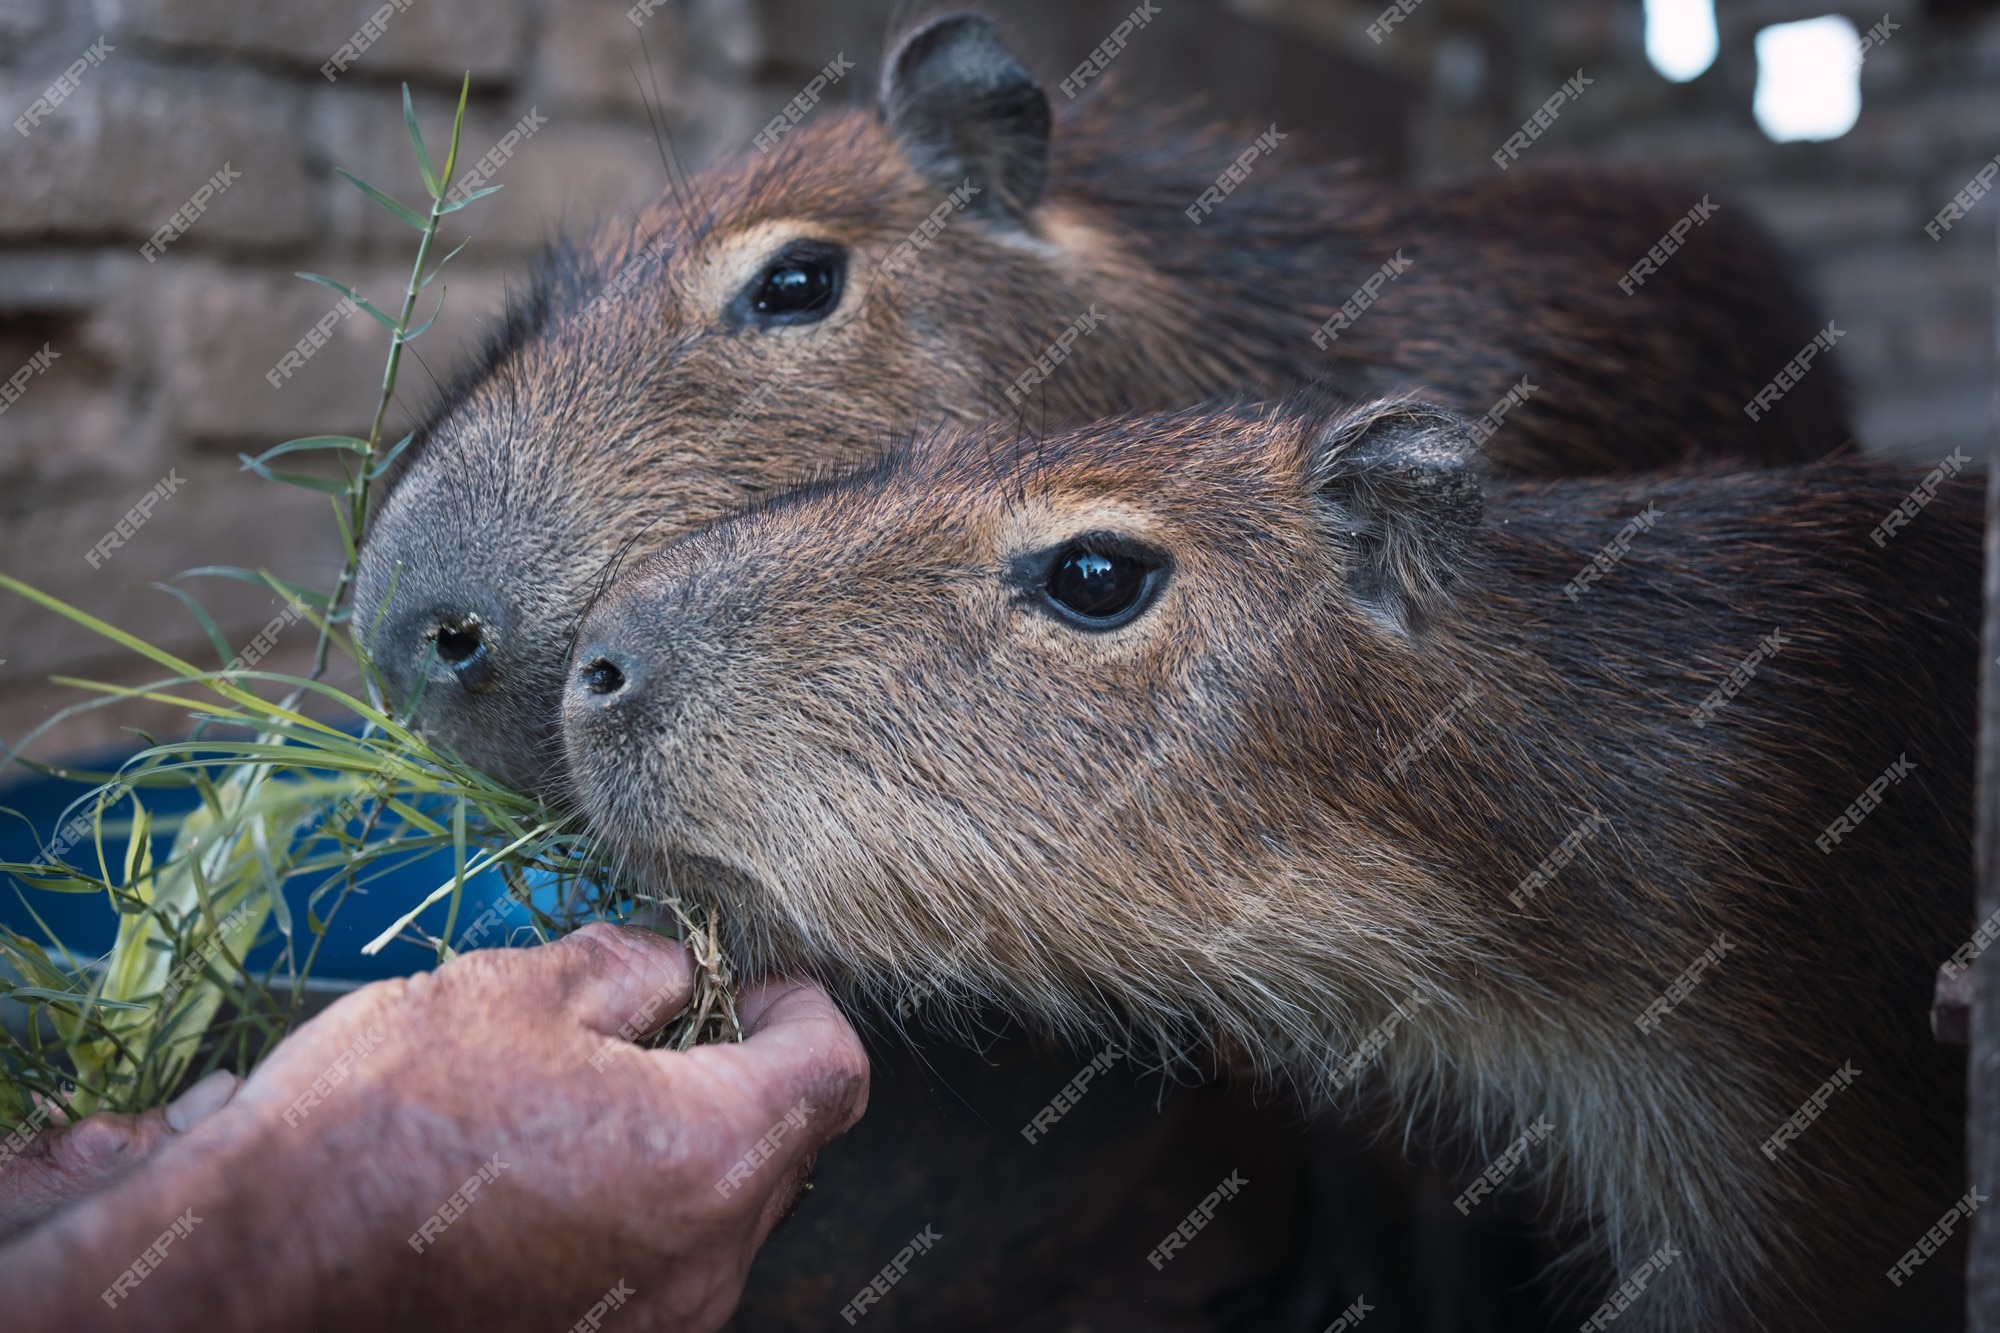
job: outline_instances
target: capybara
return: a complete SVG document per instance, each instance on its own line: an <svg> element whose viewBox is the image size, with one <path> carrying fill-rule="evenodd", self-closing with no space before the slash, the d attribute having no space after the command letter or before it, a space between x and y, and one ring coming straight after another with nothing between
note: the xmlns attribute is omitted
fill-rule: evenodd
<svg viewBox="0 0 2000 1333"><path fill-rule="evenodd" d="M484 358L425 425L367 540L355 601L377 664L429 733L493 774L540 786L559 770L556 719L569 640L584 602L619 554L640 554L802 476L875 450L890 432L1012 416L1027 437L1049 426L1322 380L1350 398L1413 389L1499 427L1488 450L1503 471L1541 475L1626 470L1705 452L1773 462L1819 457L1846 441L1839 374L1823 360L1767 406L1753 401L1813 340L1820 323L1775 248L1732 202L1624 176L1511 169L1451 187L1375 185L1313 156L1281 127L1176 129L1145 109L1087 95L1052 117L1049 98L980 15L953 14L923 22L893 47L875 108L835 109L694 177L635 219L555 252ZM1720 204L1643 283L1619 287L1628 271L1705 201ZM1224 167L1246 183L1206 205Z"/></svg>
<svg viewBox="0 0 2000 1333"><path fill-rule="evenodd" d="M596 826L639 874L720 894L735 957L750 970L809 970L857 994L931 972L1057 1032L1098 1032L1164 1056L1223 1047L1254 1058L1322 1104L1372 1085L1415 1123L1444 1127L1551 1189L1553 1229L1591 1257L1572 1291L1587 1329L1936 1328L1954 1307L1956 1252L1911 1249L1960 1202L1961 1062L1933 1045L1926 1026L1933 970L1969 930L1972 732L1980 608L1980 488L1879 461L1839 460L1759 471L1706 465L1623 479L1480 480L1463 420L1412 401L1346 406L1306 400L1111 419L1014 451L1004 430L935 438L777 498L671 545L610 586L582 627L563 712L570 778Z"/></svg>

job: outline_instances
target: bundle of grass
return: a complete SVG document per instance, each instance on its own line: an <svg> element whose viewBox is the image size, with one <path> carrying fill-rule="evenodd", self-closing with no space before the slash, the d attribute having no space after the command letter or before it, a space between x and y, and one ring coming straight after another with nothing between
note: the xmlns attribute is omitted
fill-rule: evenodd
<svg viewBox="0 0 2000 1333"><path fill-rule="evenodd" d="M215 1067L246 1072L305 1015L308 983L332 922L354 894L447 849L454 873L365 947L371 954L398 937L423 943L441 963L468 941L459 910L470 879L496 873L534 938L547 940L593 919L646 919L686 940L698 961L691 1005L655 1041L677 1047L739 1037L732 978L708 903L646 899L618 885L571 820L436 749L393 710L356 632L349 594L369 518L371 489L415 436L383 441L404 348L433 325L445 293L422 324L412 323L420 297L464 244L431 262L445 218L500 188L451 189L470 81L463 84L442 169L432 162L405 86L403 115L430 200L421 213L343 170L341 174L421 235L399 312L391 314L331 277L299 275L343 294L390 335L386 366L368 437L316 436L280 444L243 465L268 480L328 493L346 556L334 589L324 594L259 572L214 567L190 572L243 578L278 593L319 635L307 676L246 670L200 603L175 585L160 585L188 604L223 663L208 671L3 574L0 586L144 658L164 674L139 687L57 677L86 694L0 759L94 786L66 810L57 834L33 863L1 862L41 939L0 925L0 954L15 976L0 980L0 1004L19 1007L0 1034L0 1124L30 1135L53 1118L155 1107ZM149 742L115 772L88 774L32 762L19 753L49 728L80 712L136 700L185 708L194 726L188 739ZM104 895L119 916L115 945L102 957L82 957L67 947L36 909L30 892ZM332 652L352 657L362 685L355 692L323 680ZM293 454L329 457L337 466L317 474L277 471L273 461ZM194 792L199 802L183 816L158 814L164 797ZM286 885L308 885L302 921L287 898ZM172 835L168 852L155 859L154 836ZM274 957L252 968L255 948Z"/></svg>

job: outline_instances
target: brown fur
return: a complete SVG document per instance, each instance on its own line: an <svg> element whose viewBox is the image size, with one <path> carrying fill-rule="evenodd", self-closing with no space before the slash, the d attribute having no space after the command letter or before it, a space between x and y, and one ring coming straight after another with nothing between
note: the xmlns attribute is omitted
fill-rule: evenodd
<svg viewBox="0 0 2000 1333"><path fill-rule="evenodd" d="M591 592L621 553L643 553L799 478L880 449L887 432L1015 416L1024 432L1242 392L1266 395L1320 376L1348 397L1416 389L1468 414L1482 413L1525 376L1537 390L1490 442L1496 466L1539 475L1631 469L1705 452L1776 462L1821 456L1846 440L1838 371L1824 362L1756 424L1740 409L1811 337L1818 321L1772 244L1729 202L1633 297L1616 281L1696 199L1694 192L1625 177L1515 171L1456 186L1413 188L1366 183L1288 140L1198 228L1182 212L1248 140L1251 130L1174 127L1144 110L1088 98L1064 108L1049 142L1046 190L1019 218L993 201L1020 195L992 183L1022 152L1019 136L985 146L1007 160L963 169L987 185L890 279L880 270L962 180L929 149L913 164L911 112L827 109L764 154L744 153L697 175L634 220L557 249L481 365L446 397L385 504L365 549L357 600L378 663L400 695L423 694L417 721L482 767L524 783L544 783L557 759L554 721L571 630ZM726 307L787 240L835 241L850 255L845 295L824 323L774 329L742 327ZM1395 251L1412 265L1327 351L1312 345L1313 331ZM1074 319L1094 307L1105 319L1017 408L1004 391ZM489 652L476 674L425 664L441 626L475 626ZM990 63L1009 59L975 30L966 39ZM953 113L977 129L984 104L971 101Z"/></svg>
<svg viewBox="0 0 2000 1333"><path fill-rule="evenodd" d="M1957 1070L1926 1032L1930 971L1966 930L1980 527L1976 485L1956 481L1881 550L1867 535L1918 479L1899 466L1848 461L1761 472L1688 471L1618 481L1492 482L1481 520L1459 426L1426 408L1305 406L1120 419L1061 436L1022 456L1000 430L933 441L673 544L610 590L585 625L565 716L570 766L593 820L646 876L723 892L735 956L752 969L807 969L860 991L949 967L956 996L987 1000L1065 1031L1106 1031L1174 1053L1222 1044L1254 1054L1317 1101L1342 1100L1356 1044L1404 1004L1375 1072L1397 1105L1494 1151L1546 1115L1559 1221L1588 1239L1582 1316L1663 1243L1682 1251L1616 1324L1630 1330L1923 1327L1952 1301L1951 1256L1896 1290L1882 1273L1957 1198ZM1087 634L1043 608L1024 560L1107 530L1168 553L1173 567L1156 602L1127 627ZM1758 1148L1844 1060L1863 1073L1775 1162ZM1655 1032L1634 1020L1721 932L1737 946ZM1902 753L1918 765L1830 855L1813 840ZM1648 502L1662 517L1573 605L1562 586ZM1704 729L1689 713L1774 628L1785 644ZM1509 895L1593 811L1609 822L1524 905ZM1403 770L1395 758L1471 684L1485 693ZM582 683L607 661L623 673L609 695Z"/></svg>

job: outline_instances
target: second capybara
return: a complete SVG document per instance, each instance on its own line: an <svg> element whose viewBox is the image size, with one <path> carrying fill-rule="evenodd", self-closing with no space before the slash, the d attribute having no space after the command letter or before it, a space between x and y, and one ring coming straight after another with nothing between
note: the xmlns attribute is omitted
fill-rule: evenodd
<svg viewBox="0 0 2000 1333"><path fill-rule="evenodd" d="M1022 431L1322 380L1352 399L1411 389L1497 427L1485 448L1502 471L1542 475L1628 470L1702 453L1773 462L1820 457L1847 439L1839 373L1823 359L1764 406L1755 397L1811 345L1822 324L1776 248L1733 202L1625 175L1510 167L1461 184L1418 187L1373 183L1315 156L1283 127L1179 129L1155 111L1089 95L1052 114L1050 99L981 15L952 13L917 24L889 53L876 106L834 109L691 178L637 218L556 250L483 359L423 428L366 541L355 598L375 662L430 735L497 776L540 787L559 775L556 718L569 639L585 601L612 565L814 472L880 449L891 433L1010 417ZM1697 208L1705 218L1641 285L1619 281ZM1203 210L1224 167L1245 182Z"/></svg>
<svg viewBox="0 0 2000 1333"><path fill-rule="evenodd" d="M670 546L610 587L582 628L564 710L568 765L594 825L641 873L720 894L734 957L751 970L809 970L860 995L926 973L1060 1032L1100 1032L1167 1057L1225 1047L1326 1104L1373 1087L1416 1126L1435 1125L1550 1192L1550 1232L1578 1245L1574 1314L1590 1329L1952 1328L1958 1255L1911 1250L1961 1200L1961 1063L1929 1040L1932 969L1968 932L1981 530L1978 486L1870 460L1567 481L1480 481L1462 420L1409 401L1350 408L1312 400L1099 422L1017 454L997 431L937 439L763 504ZM1877 525L1912 496L1917 517L1885 535Z"/></svg>

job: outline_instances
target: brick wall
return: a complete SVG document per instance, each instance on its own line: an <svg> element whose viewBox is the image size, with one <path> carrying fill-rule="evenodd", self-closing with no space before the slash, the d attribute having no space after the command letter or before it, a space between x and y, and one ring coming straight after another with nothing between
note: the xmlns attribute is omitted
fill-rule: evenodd
<svg viewBox="0 0 2000 1333"><path fill-rule="evenodd" d="M0 106L10 121L103 38L103 56L25 139L10 127L0 143L0 380L46 345L58 357L0 418L0 567L192 656L203 651L195 623L168 595L128 586L208 563L264 567L325 586L339 554L326 499L242 474L236 456L299 434L366 430L385 351L384 332L364 316L337 321L322 349L274 387L265 375L340 299L293 276L300 268L342 277L384 306L401 299L415 235L333 173L339 165L408 200L423 197L400 116L400 82L408 80L432 145L441 152L460 75L474 79L462 150L474 161L531 112L539 123L493 178L506 188L459 215L472 243L447 272L447 312L406 361L393 439L499 309L535 249L556 230L648 200L665 175L632 73L646 62L625 5L584 0L405 0L372 43L330 81L321 71L378 6L374 3L279 4L258 0L0 0ZM681 153L703 159L720 143L747 140L768 98L756 89L757 31L744 5L667 5L644 28L659 96ZM98 641L6 596L0 605L0 732L13 740L45 716L59 693L39 684L54 671L133 677ZM257 590L213 579L192 583L237 645L251 637L277 605ZM86 555L126 511L170 472L181 479L140 530L93 569ZM140 248L225 163L237 176L154 262ZM271 663L296 670L310 635L294 630ZM97 723L68 729L57 748L94 744L110 734Z"/></svg>
<svg viewBox="0 0 2000 1333"><path fill-rule="evenodd" d="M543 238L651 198L666 178L639 84L655 99L679 158L694 165L741 144L837 51L861 62L842 93L865 95L887 26L910 6L890 0L665 0L637 27L624 0L409 0L333 81L321 72L377 8L370 0L0 0L0 108L10 122L79 60L77 87L24 136L0 127L0 381L54 352L0 419L0 567L192 656L202 637L176 601L133 585L206 563L249 565L324 584L338 554L324 500L245 477L235 457L293 435L365 429L383 354L382 333L363 316L338 321L314 357L274 388L265 374L339 299L291 276L299 268L337 275L384 303L401 294L414 235L333 174L340 165L408 199L421 193L399 120L399 83L408 80L433 143L443 134L460 74L470 70L475 91L463 142L475 159L531 112L537 125L494 178L505 190L460 215L473 242L449 271L447 312L404 371L396 435L499 309ZM1832 145L1770 145L1750 120L1751 36L1765 23L1828 11L1783 0L1724 6L1722 58L1694 84L1670 86L1644 65L1637 0L1424 0L1379 44L1365 35L1377 0L1161 0L1160 15L1119 58L1118 75L1142 91L1295 128L1321 149L1360 157L1385 173L1430 177L1494 170L1487 157L1531 107L1580 66L1596 81L1533 151L1670 169L1723 206L1758 210L1792 243L1838 324L1866 445L1921 457L1985 444L1992 374L1993 202L1937 242L1922 227L2000 145L2000 18L1891 13L1901 29L1866 61L1861 125ZM133 679L127 660L9 597L0 597L0 738L17 739L67 696L42 683L55 671ZM1039 69L1056 78L1132 7L1130 0L996 4ZM274 610L255 590L209 580L196 586L234 644L245 642ZM225 163L236 176L154 263L140 248ZM180 479L131 539L93 569L85 553L168 474ZM86 719L50 739L50 751L103 743L109 726ZM295 670L307 636L295 631L270 662ZM1851 10L1863 30L1882 15Z"/></svg>

